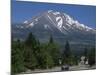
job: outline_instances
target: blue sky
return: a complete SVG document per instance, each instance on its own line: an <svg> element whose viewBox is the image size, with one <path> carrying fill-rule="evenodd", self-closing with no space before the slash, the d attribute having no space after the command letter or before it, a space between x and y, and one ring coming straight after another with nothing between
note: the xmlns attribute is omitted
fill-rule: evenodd
<svg viewBox="0 0 100 75"><path fill-rule="evenodd" d="M12 23L20 23L24 22L24 21L29 19L33 17L32 16L38 15L40 13L44 12L48 10L52 10L57 11L64 12L68 14L76 20L80 21L79 22L84 24L90 27L95 28L96 28L96 6L78 5L64 4L56 4L52 3L51 5L51 3L47 3L33 2L28 2L16 1L12 1L11 12L12 10L11 14L12 18L11 17Z"/></svg>

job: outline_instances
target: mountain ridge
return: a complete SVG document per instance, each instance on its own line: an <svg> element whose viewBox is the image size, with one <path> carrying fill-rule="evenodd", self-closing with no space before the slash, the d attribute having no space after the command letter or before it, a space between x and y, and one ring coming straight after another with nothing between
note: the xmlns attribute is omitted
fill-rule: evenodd
<svg viewBox="0 0 100 75"><path fill-rule="evenodd" d="M69 28L75 28L79 30L82 30L95 32L95 29L89 27L85 25L80 23L76 20L72 20L74 19L72 18L68 15L65 13L60 12L51 10L49 10L41 14L47 18L47 21L49 19L52 23L52 24L58 28L59 30L63 32L65 29L65 31ZM28 20L30 21L27 20L22 23L25 24L26 24L26 28L31 27L33 27L37 22L40 17L43 17L41 16L37 17L32 18L32 21ZM45 27L49 27L47 26L45 25ZM23 28L25 27L24 25ZM67 25L67 29L66 27Z"/></svg>
<svg viewBox="0 0 100 75"><path fill-rule="evenodd" d="M57 42L59 41L63 43L66 41L64 40L69 40L73 42L74 41L78 42L82 41L87 43L87 42L91 43L89 42L95 42L95 40L96 30L87 26L84 26L86 25L80 23L76 20L75 20L67 14L65 13L51 10L47 10L49 11L46 11L36 16L34 16L30 19L29 20L25 20L25 21L19 24L12 24L12 34L15 38L19 38L24 39L26 38L29 32L32 32L39 40L43 42L43 41L47 41L49 38L51 33L53 37Z"/></svg>

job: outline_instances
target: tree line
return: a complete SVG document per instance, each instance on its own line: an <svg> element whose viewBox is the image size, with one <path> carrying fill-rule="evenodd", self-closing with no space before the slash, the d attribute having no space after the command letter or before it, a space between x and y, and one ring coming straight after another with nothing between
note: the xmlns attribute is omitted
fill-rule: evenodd
<svg viewBox="0 0 100 75"><path fill-rule="evenodd" d="M17 73L24 72L29 69L31 70L40 69L45 69L52 68L56 66L60 66L65 64L74 65L78 65L78 60L79 60L77 56L73 54L70 48L70 45L67 39L64 49L62 53L60 51L59 45L56 43L55 42L51 34L49 39L48 39L49 41L45 43L39 43L41 42L37 39L36 38L32 33L29 33L28 36L25 41L20 41L19 39L16 41L12 40L14 39L12 37L11 46L11 73L13 74ZM89 58L89 62L90 60L89 64L91 65L95 64L95 49L93 49L89 52L86 51L88 50L85 50L84 55ZM61 63L59 63L59 60L61 60Z"/></svg>

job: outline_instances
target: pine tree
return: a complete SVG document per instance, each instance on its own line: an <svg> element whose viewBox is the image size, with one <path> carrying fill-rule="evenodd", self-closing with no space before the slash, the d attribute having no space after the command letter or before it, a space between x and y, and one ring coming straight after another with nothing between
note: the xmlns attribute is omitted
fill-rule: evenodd
<svg viewBox="0 0 100 75"><path fill-rule="evenodd" d="M72 56L69 43L70 42L66 41L65 48L62 55L63 64L67 64L65 63L69 64L70 62L71 57L70 59L71 55Z"/></svg>
<svg viewBox="0 0 100 75"><path fill-rule="evenodd" d="M68 41L66 41L64 52L64 56L66 57L70 57L71 53L70 46Z"/></svg>
<svg viewBox="0 0 100 75"><path fill-rule="evenodd" d="M15 41L17 42L13 41L12 42L12 46L11 59L11 64L12 70L11 68L12 74L19 73L25 71L24 62L23 54L22 47L20 40Z"/></svg>
<svg viewBox="0 0 100 75"><path fill-rule="evenodd" d="M30 32L25 42L25 45L28 47L33 48L31 47L35 46L36 42L35 36L31 33L33 32Z"/></svg>
<svg viewBox="0 0 100 75"><path fill-rule="evenodd" d="M95 48L94 49L93 47L89 53L88 57L89 65L91 66L96 64L96 52Z"/></svg>
<svg viewBox="0 0 100 75"><path fill-rule="evenodd" d="M54 41L52 35L50 35L49 43L51 44L55 42Z"/></svg>
<svg viewBox="0 0 100 75"><path fill-rule="evenodd" d="M50 54L51 55L54 62L55 67L57 65L59 65L59 61L60 53L59 49L58 44L55 43L51 34L50 37L48 44L48 47L47 48Z"/></svg>
<svg viewBox="0 0 100 75"><path fill-rule="evenodd" d="M88 50L89 49L85 48L83 54L85 56L85 60L84 60L86 63L88 56Z"/></svg>
<svg viewBox="0 0 100 75"><path fill-rule="evenodd" d="M36 54L34 53L37 51L35 51L37 44L36 45L37 42L33 34L31 33L30 32L26 40L25 39L25 44L24 48L25 46L24 51L24 57L25 67L29 68L30 69L35 69L35 68L37 64Z"/></svg>

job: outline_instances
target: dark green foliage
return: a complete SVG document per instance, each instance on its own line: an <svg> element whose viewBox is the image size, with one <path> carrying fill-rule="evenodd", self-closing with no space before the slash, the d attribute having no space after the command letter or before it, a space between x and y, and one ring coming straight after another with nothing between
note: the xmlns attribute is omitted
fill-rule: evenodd
<svg viewBox="0 0 100 75"><path fill-rule="evenodd" d="M25 67L29 69L33 69L32 70L36 67L37 63L37 60L35 55L36 49L37 48L38 48L36 40L33 34L31 33L30 32L25 42L24 55L24 59Z"/></svg>
<svg viewBox="0 0 100 75"><path fill-rule="evenodd" d="M14 73L19 73L25 71L24 63L22 62L24 62L23 55L22 44L21 46L20 40L18 40L15 42L12 41L12 50L11 54L12 58L11 56L12 61L11 59L11 63L12 67L11 65L12 70L11 68L12 75Z"/></svg>
<svg viewBox="0 0 100 75"><path fill-rule="evenodd" d="M55 67L57 65L59 65L59 63L60 51L57 43L55 43L52 36L50 36L49 42L47 48L47 49L50 53L50 55L51 55L54 62Z"/></svg>
<svg viewBox="0 0 100 75"><path fill-rule="evenodd" d="M11 57L12 61L11 63L12 67L11 65L12 69L11 68L13 74L14 73L19 73L25 71L29 70L28 69L32 70L39 69L44 69L53 68L53 67L61 65L59 62L59 59L62 63L63 66L63 64L76 65L78 64L78 57L71 52L70 45L68 41L66 41L66 42L63 53L60 52L60 49L58 44L56 43L55 42L51 34L50 37L48 40L49 42L44 43L40 43L38 39L36 39L36 37L31 33L29 33L28 38L27 36L26 40L22 41L19 40L15 41L12 40L12 50ZM89 54L87 53L87 49L84 50L84 55L88 57L89 61L90 66L91 65L95 64L95 51L93 48Z"/></svg>
<svg viewBox="0 0 100 75"><path fill-rule="evenodd" d="M50 68L53 66L53 61L51 56L46 47L48 46L46 45L42 45L40 50L41 51L37 53L38 55L37 54L38 63L38 67L43 69Z"/></svg>
<svg viewBox="0 0 100 75"><path fill-rule="evenodd" d="M67 40L65 46L62 56L62 60L63 64L70 64L71 58L72 53L71 55L71 53L70 46L68 41Z"/></svg>
<svg viewBox="0 0 100 75"><path fill-rule="evenodd" d="M67 58L65 57L70 57L71 53L70 46L68 41L66 41L64 52L64 57Z"/></svg>
<svg viewBox="0 0 100 75"><path fill-rule="evenodd" d="M57 46L54 42L52 36L50 36L49 42L41 45L40 51L38 48L37 57L38 61L39 59L39 63L38 63L40 68L51 68L59 63L58 61L59 55L59 50Z"/></svg>
<svg viewBox="0 0 100 75"><path fill-rule="evenodd" d="M35 46L36 42L36 40L33 34L31 33L30 32L26 40L25 41L25 45L30 48L33 48L31 47Z"/></svg>
<svg viewBox="0 0 100 75"><path fill-rule="evenodd" d="M49 43L54 43L52 35L50 35Z"/></svg>
<svg viewBox="0 0 100 75"><path fill-rule="evenodd" d="M90 48L92 49L85 48L83 54L84 57L85 55L85 60L83 61L87 61L88 59L88 64L91 66L96 64L96 52L95 48Z"/></svg>
<svg viewBox="0 0 100 75"><path fill-rule="evenodd" d="M32 50L33 49L25 49L24 52L24 64L26 68L30 69L34 69L36 67L37 63L36 57L35 56Z"/></svg>
<svg viewBox="0 0 100 75"><path fill-rule="evenodd" d="M91 66L96 64L96 52L95 48L92 48L89 53L88 57L89 65Z"/></svg>
<svg viewBox="0 0 100 75"><path fill-rule="evenodd" d="M11 59L12 57L12 61L11 63L12 67L11 71L12 69L12 74L17 73L18 73L28 70L26 69L30 69L33 70L37 68L44 69L51 68L55 66L59 65L59 60L60 54L58 45L55 43L52 36L50 36L49 42L45 44L40 44L39 40L36 39L32 33L29 33L29 34L25 41L21 42L19 41L21 40L13 41L12 39L12 52ZM67 46L65 46L66 49L70 49L69 48L67 43ZM69 54L67 53L66 53L67 55Z"/></svg>
<svg viewBox="0 0 100 75"><path fill-rule="evenodd" d="M59 64L59 60L60 54L59 48L56 43L49 43L47 47L47 49L52 57L53 61L54 61L54 65L58 65Z"/></svg>
<svg viewBox="0 0 100 75"><path fill-rule="evenodd" d="M85 48L83 54L84 57L85 55L85 61L87 61L88 57L88 50L89 49Z"/></svg>
<svg viewBox="0 0 100 75"><path fill-rule="evenodd" d="M63 52L62 55L62 64L74 65L78 65L78 60L77 56L72 53L70 47L70 45L68 41L66 41L65 47Z"/></svg>
<svg viewBox="0 0 100 75"><path fill-rule="evenodd" d="M68 64L72 66L73 65L78 65L78 60L77 56L73 55L70 56L68 62L69 60Z"/></svg>
<svg viewBox="0 0 100 75"><path fill-rule="evenodd" d="M44 45L40 44L39 40L36 40L32 33L31 32L28 36L28 37L25 42L24 55L24 59L25 67L27 67L29 69L42 68L42 69L45 68L43 69L48 68L52 68L54 65L55 64L57 63L58 64L57 60L58 62L58 58L59 52L58 54L59 50L58 51L57 47L54 43L52 36L50 36L50 38L49 43L43 44Z"/></svg>

